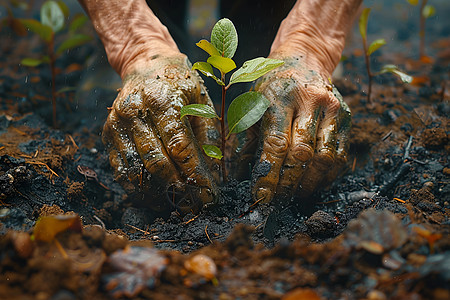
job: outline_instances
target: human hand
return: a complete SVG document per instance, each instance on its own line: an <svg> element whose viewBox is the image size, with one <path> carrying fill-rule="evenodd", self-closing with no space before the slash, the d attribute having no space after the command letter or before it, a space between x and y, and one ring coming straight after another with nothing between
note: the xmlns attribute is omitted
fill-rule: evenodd
<svg viewBox="0 0 450 300"><path fill-rule="evenodd" d="M327 80L325 72L321 72L320 64L314 63L312 59L307 59L303 56L297 56L287 55L282 52L275 52L269 57L284 60L285 64L261 78L257 85L255 90L262 92L272 103L262 118L260 140L257 152L257 159L252 176L252 192L254 199L269 203L274 198L273 203L284 203L292 197L294 193L298 188L297 195L303 198L310 196L316 189L333 180L347 160L348 137L351 124L351 114L349 109L338 92Z"/></svg>
<svg viewBox="0 0 450 300"><path fill-rule="evenodd" d="M185 55L175 51L168 51L167 55L142 56L136 62L137 67L128 67L133 70L124 79L124 85L114 102L103 129L103 140L109 151L110 161L117 179L129 194L133 194L148 206L156 210L166 210L170 204L183 211L198 210L205 204L214 203L217 192L216 183L219 167L214 159L204 156L199 144L220 144L219 135L217 128L217 120L191 117L190 122L185 118L180 119L179 109L184 105L196 103L213 105L197 72L191 72L191 67Z"/></svg>

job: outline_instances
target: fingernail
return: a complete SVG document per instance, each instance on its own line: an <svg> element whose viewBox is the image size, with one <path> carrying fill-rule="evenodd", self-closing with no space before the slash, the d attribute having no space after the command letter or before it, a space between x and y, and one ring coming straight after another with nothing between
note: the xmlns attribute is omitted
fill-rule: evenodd
<svg viewBox="0 0 450 300"><path fill-rule="evenodd" d="M270 201L271 199L271 194L270 190L269 190L265 188L259 188L256 192L256 197L255 201L259 201L262 203L266 203Z"/></svg>

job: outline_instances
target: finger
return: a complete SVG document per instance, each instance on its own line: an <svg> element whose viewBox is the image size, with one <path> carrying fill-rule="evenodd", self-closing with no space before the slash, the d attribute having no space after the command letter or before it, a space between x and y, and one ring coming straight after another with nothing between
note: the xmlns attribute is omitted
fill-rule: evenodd
<svg viewBox="0 0 450 300"><path fill-rule="evenodd" d="M188 103L186 96L180 89L169 87L157 80L153 80L153 82L148 84L144 93L152 96L145 99L146 103L145 106L149 108L149 115L159 134L167 152L170 158L177 166L183 178L185 178L187 184L195 184L201 188L193 192L205 203L210 203L214 201L216 189L214 181L203 158L203 155L195 141L189 122L185 119L181 120L179 112L182 106Z"/></svg>
<svg viewBox="0 0 450 300"><path fill-rule="evenodd" d="M348 105L344 102L342 97L335 87L333 91L334 94L341 104L338 115L338 125L337 142L336 157L334 166L331 170L326 176L324 181L324 185L327 185L331 183L343 169L347 162L348 149L349 145L349 136L351 125L351 113Z"/></svg>
<svg viewBox="0 0 450 300"><path fill-rule="evenodd" d="M260 147L261 154L253 170L252 180L254 184L252 188L252 193L256 201L267 202L271 200L279 182L280 170L288 150L291 138L291 130L293 110L283 104L271 105L263 118L262 125L262 143ZM280 90L278 87L266 89L266 97L274 103L275 97ZM282 96L280 101L289 101Z"/></svg>
<svg viewBox="0 0 450 300"><path fill-rule="evenodd" d="M288 153L284 162L277 190L275 202L279 202L286 201L290 199L297 188L301 179L313 157L316 141L317 126L321 109L322 108L318 107L313 110L299 110L299 114L293 123L292 132L292 141Z"/></svg>
<svg viewBox="0 0 450 300"><path fill-rule="evenodd" d="M138 182L138 177L134 174L138 174L141 168L141 164L139 156L125 129L123 122L114 108L108 116L103 129L103 141L109 150L110 152L110 161L114 164L113 167L116 173L116 177L120 178L124 182L127 180L134 184ZM111 153L115 154L111 158Z"/></svg>
<svg viewBox="0 0 450 300"><path fill-rule="evenodd" d="M326 106L324 104L325 111L323 111L323 117L320 121L317 132L316 147L314 155L312 160L300 182L301 186L300 197L306 197L313 193L316 188L323 180L328 172L333 168L336 156L337 137L338 127L337 121L340 104L337 98L330 92L328 92L328 99L325 99Z"/></svg>

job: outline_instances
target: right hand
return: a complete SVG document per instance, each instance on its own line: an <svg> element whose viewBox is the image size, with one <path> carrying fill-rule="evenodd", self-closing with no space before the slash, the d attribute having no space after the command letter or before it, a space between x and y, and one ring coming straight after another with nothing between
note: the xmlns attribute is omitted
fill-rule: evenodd
<svg viewBox="0 0 450 300"><path fill-rule="evenodd" d="M156 55L139 61L139 66L129 75L124 78L124 85L114 102L103 129L103 140L109 151L110 161L117 179L129 194L133 194L144 205L158 211L165 210L172 206L183 211L197 211L205 204L213 203L217 196L217 183L219 166L217 160L207 157L200 148L202 144L220 145L220 138L217 119L211 119L192 117L189 122L186 118L180 119L180 108L185 105L196 103L213 105L197 72L191 72L191 67L185 55L173 52L165 55Z"/></svg>

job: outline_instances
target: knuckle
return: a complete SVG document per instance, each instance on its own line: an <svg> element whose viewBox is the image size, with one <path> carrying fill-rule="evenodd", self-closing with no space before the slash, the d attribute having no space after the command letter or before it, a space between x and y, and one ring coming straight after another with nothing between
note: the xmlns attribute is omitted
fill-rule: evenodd
<svg viewBox="0 0 450 300"><path fill-rule="evenodd" d="M118 116L124 119L129 119L136 118L138 114L138 113L142 108L142 99L141 95L137 94L129 94L125 96L117 99L114 103L113 109L115 110Z"/></svg>
<svg viewBox="0 0 450 300"><path fill-rule="evenodd" d="M273 134L270 134L264 141L264 151L266 151L272 153L276 155L279 154L280 156L284 154L287 150L289 146L289 139L287 134L283 132L277 132Z"/></svg>
<svg viewBox="0 0 450 300"><path fill-rule="evenodd" d="M295 159L300 162L304 163L309 161L313 158L314 152L313 148L309 145L305 143L299 143L294 146L292 150L292 154Z"/></svg>
<svg viewBox="0 0 450 300"><path fill-rule="evenodd" d="M180 134L173 135L169 140L167 146L170 155L172 159L178 162L182 162L185 161L191 157L190 148L192 141L188 139L183 135L179 133Z"/></svg>
<svg viewBox="0 0 450 300"><path fill-rule="evenodd" d="M335 160L335 153L334 149L326 148L325 147L318 150L314 157L314 163L319 170L326 170L330 168L334 164Z"/></svg>

